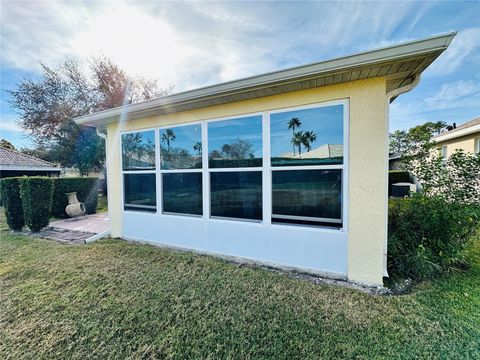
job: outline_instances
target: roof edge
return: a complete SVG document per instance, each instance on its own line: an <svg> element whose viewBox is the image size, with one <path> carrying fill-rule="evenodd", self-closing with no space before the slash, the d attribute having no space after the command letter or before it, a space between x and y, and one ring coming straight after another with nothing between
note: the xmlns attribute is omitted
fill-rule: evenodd
<svg viewBox="0 0 480 360"><path fill-rule="evenodd" d="M350 55L335 58L320 62L312 63L234 80L185 91L162 97L97 112L74 118L75 122L80 125L84 124L94 126L94 122L110 118L153 109L164 106L172 106L211 97L220 96L227 93L264 87L270 84L277 84L309 76L374 64L378 62L395 60L437 51L443 52L451 43L457 32L451 32L416 40L370 50Z"/></svg>

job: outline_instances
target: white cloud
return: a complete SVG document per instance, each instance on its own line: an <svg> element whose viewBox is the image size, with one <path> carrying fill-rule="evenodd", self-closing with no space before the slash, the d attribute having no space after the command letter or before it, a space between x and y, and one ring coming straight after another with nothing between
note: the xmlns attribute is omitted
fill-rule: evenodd
<svg viewBox="0 0 480 360"><path fill-rule="evenodd" d="M9 115L5 115L3 114L1 115L0 124L0 132L3 131L10 131L14 132L23 133L23 131L17 122L17 117Z"/></svg>
<svg viewBox="0 0 480 360"><path fill-rule="evenodd" d="M480 26L463 30L459 32L448 49L435 61L429 69L428 74L439 75L447 75L458 69L460 66L464 65L466 60L469 59L472 61L472 65L478 67L478 61L480 60L478 52L480 49Z"/></svg>
<svg viewBox="0 0 480 360"><path fill-rule="evenodd" d="M458 101L458 100L468 96L476 96L480 94L480 83L471 80L467 81L462 80L451 83L443 84L440 88L439 92L433 96L429 97L424 100L424 103L430 107L442 108L451 106L452 102Z"/></svg>

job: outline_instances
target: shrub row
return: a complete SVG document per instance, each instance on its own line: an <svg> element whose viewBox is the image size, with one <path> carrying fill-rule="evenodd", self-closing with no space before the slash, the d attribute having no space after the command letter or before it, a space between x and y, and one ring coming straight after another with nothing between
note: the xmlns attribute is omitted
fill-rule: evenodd
<svg viewBox="0 0 480 360"><path fill-rule="evenodd" d="M427 279L448 271L454 268L461 268L467 266L466 249L477 231L480 224L480 208L476 206L468 206L461 204L448 202L438 197L428 197L420 195L405 199L391 199L389 207L388 236L388 271L391 278L396 279L405 279L409 278L415 280Z"/></svg>
<svg viewBox="0 0 480 360"><path fill-rule="evenodd" d="M29 227L31 231L36 232L47 226L49 222L53 191L53 179L46 177L24 177L20 179L20 193L24 215L25 224Z"/></svg>
<svg viewBox="0 0 480 360"><path fill-rule="evenodd" d="M0 181L0 196L4 204L7 222L8 226L13 230L21 230L25 224L33 231L38 231L42 228L48 225L50 216L61 217L66 216L65 212L65 208L68 204L68 199L66 193L76 191L78 200L84 203L87 213L91 214L96 212L98 200L98 178L58 178L36 177L18 177L16 178L5 178Z"/></svg>
<svg viewBox="0 0 480 360"><path fill-rule="evenodd" d="M24 219L22 203L20 195L20 191L19 178L11 177L13 178L6 178L1 180L0 185L0 190L3 206L4 204L6 219L7 223L10 229L15 230L21 230L24 225Z"/></svg>
<svg viewBox="0 0 480 360"><path fill-rule="evenodd" d="M55 217L66 217L65 209L68 204L68 199L65 193L77 192L77 197L80 202L84 203L87 214L92 214L96 212L98 201L98 189L99 183L98 178L90 177L76 177L74 178L54 178L54 191L52 203L51 215Z"/></svg>

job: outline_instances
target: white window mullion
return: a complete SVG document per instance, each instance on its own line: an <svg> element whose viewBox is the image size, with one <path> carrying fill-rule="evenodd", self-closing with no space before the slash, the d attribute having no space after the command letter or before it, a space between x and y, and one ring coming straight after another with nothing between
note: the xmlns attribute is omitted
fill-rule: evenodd
<svg viewBox="0 0 480 360"><path fill-rule="evenodd" d="M271 178L270 163L271 159L270 152L270 126L269 115L265 113L262 117L262 134L263 156L263 165L262 188L262 200L263 222L266 226L271 224L272 207L272 187Z"/></svg>
<svg viewBox="0 0 480 360"><path fill-rule="evenodd" d="M206 122L203 122L202 125L202 189L203 211L203 217L207 220L210 216L210 190L209 181L208 158L208 126Z"/></svg>
<svg viewBox="0 0 480 360"><path fill-rule="evenodd" d="M163 209L162 208L162 184L161 165L160 142L160 138L159 131L157 128L155 131L155 148L156 170L156 192L157 210L157 214L161 214Z"/></svg>

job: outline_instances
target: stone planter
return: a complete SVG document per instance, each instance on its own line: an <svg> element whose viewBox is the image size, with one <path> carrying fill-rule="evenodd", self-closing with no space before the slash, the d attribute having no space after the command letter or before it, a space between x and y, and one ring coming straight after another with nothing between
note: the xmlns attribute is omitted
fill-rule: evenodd
<svg viewBox="0 0 480 360"><path fill-rule="evenodd" d="M75 191L71 193L66 194L68 198L69 205L65 208L65 211L69 217L77 217L85 214L85 207L83 203L79 202Z"/></svg>

